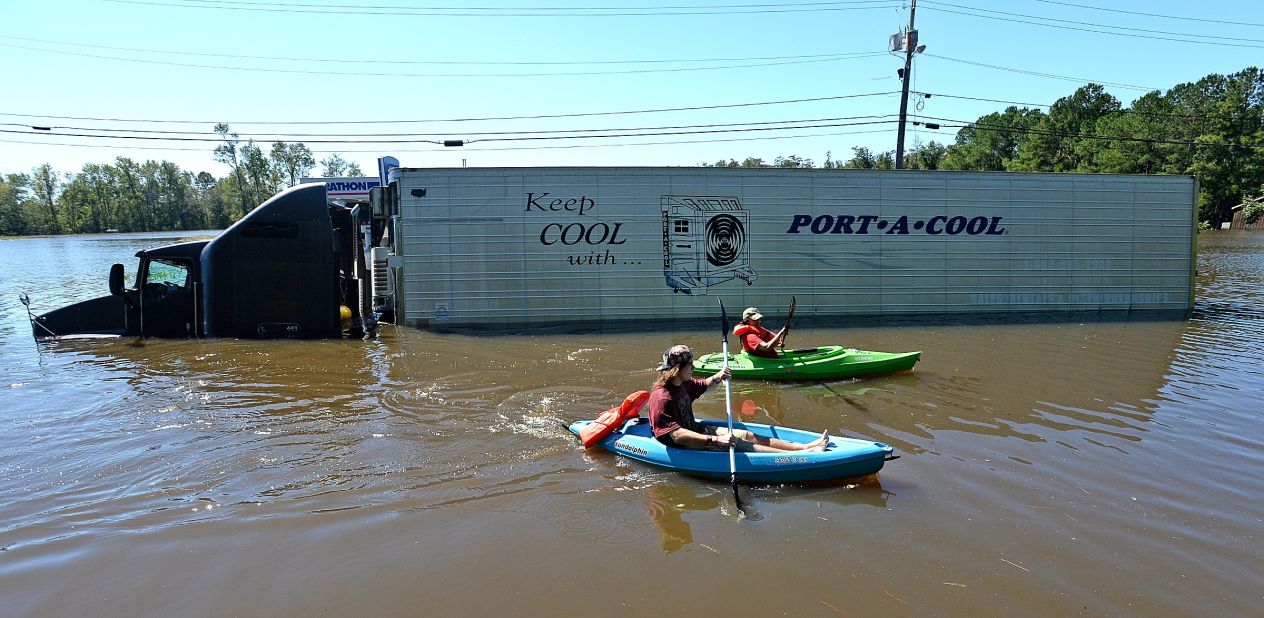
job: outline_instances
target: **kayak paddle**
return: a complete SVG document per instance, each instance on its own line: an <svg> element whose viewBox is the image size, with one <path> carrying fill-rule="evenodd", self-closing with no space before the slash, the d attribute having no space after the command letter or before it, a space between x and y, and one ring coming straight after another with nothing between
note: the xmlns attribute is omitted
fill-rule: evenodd
<svg viewBox="0 0 1264 618"><path fill-rule="evenodd" d="M730 441L729 450L729 458L731 482L734 493L736 508L745 515L745 510L741 501L736 478L735 457L735 439L733 435L733 424L730 380L724 380L725 386L725 401ZM727 317L722 300L719 301L722 319L722 335L723 339L722 352L724 360L722 370L728 366L728 324Z"/></svg>
<svg viewBox="0 0 1264 618"><path fill-rule="evenodd" d="M784 347L786 337L788 337L790 320L793 318L796 306L796 299L794 295L792 297L786 321L783 327L784 331L781 343L781 347Z"/></svg>

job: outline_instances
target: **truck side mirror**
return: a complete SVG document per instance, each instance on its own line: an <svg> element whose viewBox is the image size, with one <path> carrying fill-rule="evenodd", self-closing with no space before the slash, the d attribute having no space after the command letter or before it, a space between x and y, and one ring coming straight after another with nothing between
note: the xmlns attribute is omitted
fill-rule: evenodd
<svg viewBox="0 0 1264 618"><path fill-rule="evenodd" d="M109 276L109 287L111 295L119 295L123 294L124 284L124 265L120 263L112 264Z"/></svg>

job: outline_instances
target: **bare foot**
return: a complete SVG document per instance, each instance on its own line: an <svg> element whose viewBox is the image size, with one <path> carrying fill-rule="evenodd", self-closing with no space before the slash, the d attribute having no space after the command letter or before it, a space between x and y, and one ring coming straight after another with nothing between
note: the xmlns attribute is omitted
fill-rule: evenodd
<svg viewBox="0 0 1264 618"><path fill-rule="evenodd" d="M828 431L824 431L818 439L806 445L806 447L802 450L817 452L826 450L829 440Z"/></svg>

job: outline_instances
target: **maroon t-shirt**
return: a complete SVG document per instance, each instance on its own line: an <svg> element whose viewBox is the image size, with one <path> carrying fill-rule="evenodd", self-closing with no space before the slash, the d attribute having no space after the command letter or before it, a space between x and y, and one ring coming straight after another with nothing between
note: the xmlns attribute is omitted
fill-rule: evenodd
<svg viewBox="0 0 1264 618"><path fill-rule="evenodd" d="M668 384L651 392L649 400L649 415L652 432L655 438L662 441L664 436L679 428L702 433L702 428L695 418L692 409L692 401L703 394L708 387L701 379L693 379L683 382L679 387Z"/></svg>

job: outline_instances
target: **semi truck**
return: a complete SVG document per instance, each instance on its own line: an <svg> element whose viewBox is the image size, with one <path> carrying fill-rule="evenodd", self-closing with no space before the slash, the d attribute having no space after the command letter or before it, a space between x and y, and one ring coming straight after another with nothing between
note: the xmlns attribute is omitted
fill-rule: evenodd
<svg viewBox="0 0 1264 618"><path fill-rule="evenodd" d="M1192 308L1198 179L1188 176L741 168L574 167L493 168L394 168L383 171L380 185L368 188L368 203L334 203L322 184L301 185L278 194L210 241L140 251L135 287L124 288L122 265L111 270L110 295L38 316L32 324L38 337L89 333L173 337L307 337L372 336L379 321L433 330L531 331L540 327L585 328L705 320L716 314L716 297L731 306L779 306L796 295L799 316L825 321L849 318L1086 312L1157 312L1181 317Z"/></svg>
<svg viewBox="0 0 1264 618"><path fill-rule="evenodd" d="M37 338L99 335L180 338L223 337L248 338L324 338L373 336L383 315L373 307L371 259L373 244L387 236L387 220L373 217L367 204L344 205L327 200L325 184L304 184L280 192L209 241L186 242L139 251L133 286L125 287L125 265L114 263L109 272L109 294L74 304L34 317L31 324Z"/></svg>

